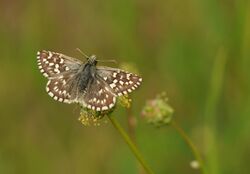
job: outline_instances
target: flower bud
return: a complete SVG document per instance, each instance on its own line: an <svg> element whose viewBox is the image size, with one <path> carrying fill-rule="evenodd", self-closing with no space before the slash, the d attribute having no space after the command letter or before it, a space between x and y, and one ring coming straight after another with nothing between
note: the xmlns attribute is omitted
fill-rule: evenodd
<svg viewBox="0 0 250 174"><path fill-rule="evenodd" d="M85 107L81 107L80 116L78 119L84 126L92 126L92 125L96 126L100 126L101 123L106 122L105 118L103 121L103 117L109 113L113 111L113 109L106 111L100 111L102 112L92 110Z"/></svg>
<svg viewBox="0 0 250 174"><path fill-rule="evenodd" d="M198 161L194 160L190 162L190 164L191 168L195 169L199 169L200 167L200 165Z"/></svg>
<svg viewBox="0 0 250 174"><path fill-rule="evenodd" d="M130 108L132 100L132 99L129 98L128 95L122 95L124 96L119 96L118 99L118 105L119 103L122 107L129 108Z"/></svg>
<svg viewBox="0 0 250 174"><path fill-rule="evenodd" d="M165 93L163 93L161 94L156 96L156 98L151 100L148 100L142 111L142 115L147 121L147 122L159 127L167 124L170 123L174 111L172 107L168 104L168 100Z"/></svg>

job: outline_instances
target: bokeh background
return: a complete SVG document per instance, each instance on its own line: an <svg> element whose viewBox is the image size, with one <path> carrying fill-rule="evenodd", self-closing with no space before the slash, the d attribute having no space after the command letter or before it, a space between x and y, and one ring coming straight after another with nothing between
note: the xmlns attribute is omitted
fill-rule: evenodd
<svg viewBox="0 0 250 174"><path fill-rule="evenodd" d="M45 91L46 80L38 70L36 63L36 51L43 49L55 51L84 60L83 56L74 50L79 47L87 54L95 54L101 59L114 59L120 63L131 63L135 65L144 79L143 85L131 96L133 100L132 110L137 119L136 136L137 144L146 160L156 173L200 173L200 171L191 168L190 163L194 158L190 150L181 137L171 126L157 129L141 118L140 113L146 101L154 97L162 91L166 91L171 105L175 111L174 118L191 138L202 154L211 173L241 174L250 172L250 70L250 2L246 0L191 0L187 1L179 0L109 0L105 1L91 0L47 0L39 1L27 0L23 1L1 0L0 5L0 138L0 173L6 174L59 173L65 174L72 173L108 174L113 173L125 174L130 173L138 173L138 165L134 157L119 135L109 122L98 127L85 127L77 120L79 116L79 108L74 105L63 104L56 102L47 95ZM124 108L118 107L113 114L126 129L127 127L127 116ZM115 64L104 63L109 66L120 66Z"/></svg>

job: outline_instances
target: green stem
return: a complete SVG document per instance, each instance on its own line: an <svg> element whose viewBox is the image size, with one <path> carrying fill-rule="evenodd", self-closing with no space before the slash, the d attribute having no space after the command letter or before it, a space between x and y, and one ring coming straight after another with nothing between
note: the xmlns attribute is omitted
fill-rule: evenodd
<svg viewBox="0 0 250 174"><path fill-rule="evenodd" d="M135 127L136 129L136 119L132 114L132 108L130 107L126 109L127 115L128 131L128 133L131 138L136 145Z"/></svg>
<svg viewBox="0 0 250 174"><path fill-rule="evenodd" d="M198 162L200 166L201 171L202 173L206 173L205 170L204 166L203 161L199 152L197 148L192 141L180 126L173 120L172 120L171 124L177 131L179 133L186 143L190 148L194 156Z"/></svg>
<svg viewBox="0 0 250 174"><path fill-rule="evenodd" d="M143 167L148 174L154 174L154 173L151 168L147 165L144 159L140 153L138 149L134 143L133 143L131 139L121 126L116 120L114 117L110 116L108 116L108 117L113 125L120 134L131 150L134 155Z"/></svg>
<svg viewBox="0 0 250 174"><path fill-rule="evenodd" d="M126 108L127 116L128 132L128 134L132 140L135 145L136 145L136 136L135 132L136 126L136 119L132 113L132 106L128 107L130 108ZM138 174L143 174L145 173L141 165L137 162Z"/></svg>

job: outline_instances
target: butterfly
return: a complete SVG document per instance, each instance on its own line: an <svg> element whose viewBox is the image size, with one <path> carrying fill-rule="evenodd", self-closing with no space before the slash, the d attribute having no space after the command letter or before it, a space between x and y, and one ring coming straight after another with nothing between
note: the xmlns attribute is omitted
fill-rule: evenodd
<svg viewBox="0 0 250 174"><path fill-rule="evenodd" d="M100 66L96 66L98 61L95 55L87 57L87 61L83 63L83 62L75 58L67 56L63 54L50 51L41 50L37 52L37 61L38 67L40 71L48 80L46 87L46 91L51 97L57 101L67 103L78 103L84 107L97 111L104 111L110 109L114 107L118 96L126 95L134 90L139 87L143 79L137 75L120 69L108 67Z"/></svg>

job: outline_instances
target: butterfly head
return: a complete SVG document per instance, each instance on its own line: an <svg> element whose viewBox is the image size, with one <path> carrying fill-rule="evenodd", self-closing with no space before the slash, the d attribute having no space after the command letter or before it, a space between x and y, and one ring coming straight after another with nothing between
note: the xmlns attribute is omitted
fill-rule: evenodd
<svg viewBox="0 0 250 174"><path fill-rule="evenodd" d="M92 65L96 65L97 63L96 55L92 55L87 58L88 63Z"/></svg>

